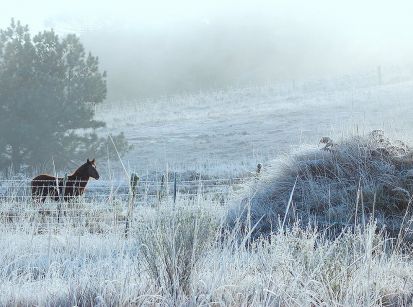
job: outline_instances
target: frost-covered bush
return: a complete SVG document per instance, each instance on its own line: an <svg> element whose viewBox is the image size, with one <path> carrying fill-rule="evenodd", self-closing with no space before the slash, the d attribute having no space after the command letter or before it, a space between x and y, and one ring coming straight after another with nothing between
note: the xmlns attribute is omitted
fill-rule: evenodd
<svg viewBox="0 0 413 307"><path fill-rule="evenodd" d="M175 302L182 296L188 296L191 292L191 279L194 268L199 260L211 246L215 238L215 234L218 226L212 215L206 214L205 211L196 211L192 212L184 210L165 212L144 225L139 230L139 235L137 236L141 251L141 256L153 284L165 294L169 295L171 300Z"/></svg>
<svg viewBox="0 0 413 307"><path fill-rule="evenodd" d="M239 224L245 229L253 229L251 237L265 236L284 225L289 225L293 222L300 221L301 225L314 225L322 229L329 229L331 236L336 236L343 228L357 224L364 224L370 219L377 219L378 228L385 227L386 231L392 235L396 235L409 224L409 205L413 192L413 151L403 142L389 139L378 129L364 137L355 136L334 144L328 137L321 140L327 145L323 148L312 148L296 154L281 161L277 161L267 167L262 177L252 183L247 193L229 213L227 221L230 226ZM402 236L408 236L408 232L404 231Z"/></svg>

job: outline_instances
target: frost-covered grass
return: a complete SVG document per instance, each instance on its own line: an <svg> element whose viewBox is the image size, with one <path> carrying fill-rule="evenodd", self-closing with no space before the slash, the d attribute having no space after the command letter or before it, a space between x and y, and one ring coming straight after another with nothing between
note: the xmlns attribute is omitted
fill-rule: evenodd
<svg viewBox="0 0 413 307"><path fill-rule="evenodd" d="M380 228L385 228L387 233L395 237L400 234L404 239L412 240L412 213L411 206L413 191L413 150L400 140L391 139L385 136L383 131L376 130L365 136L358 135L335 142L326 137L326 148L310 148L292 154L284 159L278 159L267 165L261 177L250 185L248 190L236 204L228 216L228 225L235 225L238 221L244 226L251 222L254 226L253 237L268 235L277 228L299 221L304 225L310 224L329 231L333 237L340 233L343 228L366 223L370 220L376 220Z"/></svg>
<svg viewBox="0 0 413 307"><path fill-rule="evenodd" d="M376 66L368 74L348 75L333 79L297 81L246 88L235 88L213 92L201 92L197 94L168 97L145 101L130 101L102 104L97 108L97 118L106 122L108 127L102 129L102 134L123 132L130 143L134 145L133 150L124 157L125 164L139 173L158 171L165 171L167 165L178 172L192 170L204 174L225 177L236 177L255 169L258 162L264 163L277 155L288 153L293 147L303 143L317 144L321 136L327 135L335 139L356 132L363 134L375 129L381 129L411 143L413 139L408 132L412 130L412 117L411 98L413 94L412 70L405 68L406 74L396 71L392 72L383 67L383 85L378 85Z"/></svg>
<svg viewBox="0 0 413 307"><path fill-rule="evenodd" d="M46 204L42 210L19 200L19 196L0 201L0 305L43 306L121 305L204 306L411 306L413 302L413 261L410 248L400 240L388 238L382 231L383 220L376 221L379 215L368 214L349 229L345 228L332 239L327 229L313 229L287 221L289 227L269 233L266 240L257 238L251 242L257 219L249 210L242 223L235 223L230 231L224 226L227 216L226 200L222 202L214 196L190 196L181 193L175 206L168 200L157 206L139 206L134 210L131 227L126 238L127 202L120 200L100 201L86 200L64 208L66 212L57 223L56 203ZM108 127L102 133L123 131L135 148L124 160L126 167L137 172L141 178L149 179L170 169L189 177L193 174L218 178L230 178L254 172L258 162L263 162L282 152L290 152L292 146L305 141L313 144L314 153L332 165L331 152L323 152L316 148L320 136L327 135L333 137L357 130L361 132L389 126L396 135L410 130L412 87L411 74L406 78L391 80L384 78L384 85L378 87L376 77L344 78L331 83L321 82L287 84L174 97L141 103L129 102L123 105L106 105L97 110L98 119L108 122ZM329 199L328 186L304 176L302 181L313 182L319 189L305 195L307 201L311 198ZM358 180L345 184L349 191L346 206L357 202ZM284 201L288 199L297 175L289 175L283 189ZM350 212L329 210L330 216L347 219ZM273 179L269 165L265 163L261 177ZM285 204L274 216L277 222L282 223ZM254 178L239 194L257 186ZM295 198L291 208L293 214L299 209ZM106 177L122 178L110 171Z"/></svg>
<svg viewBox="0 0 413 307"><path fill-rule="evenodd" d="M209 200L190 201L182 197L175 206L169 201L158 207L138 207L134 212L134 218L128 237L124 235L125 224L100 215L96 221L100 226L99 231L85 223L76 223L79 217L67 214L59 224L55 217L25 216L11 223L1 222L0 229L0 305L28 305L49 306L97 305L101 306L126 305L194 306L203 305L226 306L308 306L411 305L413 294L413 261L409 255L396 248L394 242L378 232L373 223L367 224L362 232L361 228L353 232L345 232L332 242L320 231L293 226L284 232L274 233L269 240L258 240L251 244L240 244L240 239L247 243L248 237L240 228L233 233L227 233L220 228L227 210Z"/></svg>

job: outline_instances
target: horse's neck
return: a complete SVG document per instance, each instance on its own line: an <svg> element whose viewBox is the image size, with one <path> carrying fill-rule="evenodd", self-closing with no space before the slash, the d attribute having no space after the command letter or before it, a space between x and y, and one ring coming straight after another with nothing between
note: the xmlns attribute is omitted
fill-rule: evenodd
<svg viewBox="0 0 413 307"><path fill-rule="evenodd" d="M78 183L82 186L86 186L87 183L89 179L89 176L80 174L76 172L69 176L68 177L68 181L76 183Z"/></svg>

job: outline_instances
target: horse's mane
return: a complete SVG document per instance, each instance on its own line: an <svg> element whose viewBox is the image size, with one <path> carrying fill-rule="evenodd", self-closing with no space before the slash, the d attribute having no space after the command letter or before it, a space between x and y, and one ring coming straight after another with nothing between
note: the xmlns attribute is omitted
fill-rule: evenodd
<svg viewBox="0 0 413 307"><path fill-rule="evenodd" d="M87 164L88 163L85 163L80 166L70 175L67 177L83 176L84 174L84 169L86 168Z"/></svg>
<svg viewBox="0 0 413 307"><path fill-rule="evenodd" d="M95 166L95 164L94 160L91 161L87 160L89 161L85 163L78 167L69 177L74 177L78 176L83 177L89 177L88 175L84 174L85 169L87 169L89 163Z"/></svg>

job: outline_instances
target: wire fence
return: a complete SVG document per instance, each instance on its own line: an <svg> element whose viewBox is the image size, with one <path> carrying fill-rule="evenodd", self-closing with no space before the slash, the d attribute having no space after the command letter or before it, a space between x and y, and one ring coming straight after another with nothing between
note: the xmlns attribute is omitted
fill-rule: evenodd
<svg viewBox="0 0 413 307"><path fill-rule="evenodd" d="M166 173L154 180L150 179L140 179L137 175L132 173L129 180L102 180L88 182L85 193L75 193L81 191L82 184L69 179L67 175L63 177L44 181L36 180L36 189L32 192L32 181L28 179L0 179L0 227L15 227L31 228L26 231L39 233L50 232L51 228L63 230L69 226L78 229L91 232L120 231L127 237L132 230L140 224L145 223L146 216L151 210L139 210L145 206L156 211L164 206L185 206L186 210L199 207L200 204L208 203L208 211L214 206L213 212L219 213L233 194L253 178L257 179L260 175L262 165L258 163L256 173L252 173L248 176L232 178L202 178L198 176L192 178L177 176L177 173ZM75 197L67 197L74 194L82 194ZM41 201L36 200L36 196L40 196Z"/></svg>
<svg viewBox="0 0 413 307"><path fill-rule="evenodd" d="M236 178L213 178L203 179L199 178L192 180L185 179L181 180L176 176L163 176L158 180L141 180L137 183L135 191L131 189L131 183L126 180L108 180L90 181L87 185L85 193L80 196L67 200L61 197L57 201L48 196L44 202L38 203L33 199L30 179L10 179L0 180L0 224L7 227L18 227L15 225L34 225L40 232L51 227L63 228L69 225L79 228L86 228L90 231L105 228L109 231L118 227L127 234L131 228L141 223L142 212L141 208L145 206L156 209L165 206L187 206L193 204L203 204L206 200L209 206L213 204L222 207L227 203L233 193L242 188L252 177ZM62 190L66 188L59 179L56 183Z"/></svg>
<svg viewBox="0 0 413 307"><path fill-rule="evenodd" d="M186 179L180 180L176 175L171 178L164 176L158 180L139 180L132 198L131 187L130 183L125 180L107 180L91 181L87 184L85 192L81 196L70 198L72 202L80 202L92 204L94 208L108 209L113 210L114 205L125 205L129 204L133 207L144 205L155 206L172 200L174 201L182 199L190 200L209 199L224 203L234 191L239 190L251 177L238 178L213 178L203 179L199 178L191 180ZM14 208L16 204L25 204L24 212L31 209L35 201L32 194L32 185L30 179L5 179L0 181L0 214L8 211L11 204ZM53 183L53 191L64 195L66 188L69 188L69 184L65 185L60 179L55 182L46 181L47 184ZM63 202L69 200L62 197L54 199L56 195L50 195L50 197L46 197L45 203L55 207L56 200ZM81 208L73 209L70 210L85 210ZM54 210L50 209L49 212Z"/></svg>
<svg viewBox="0 0 413 307"><path fill-rule="evenodd" d="M247 177L243 178L223 178L207 179L185 180L169 180L165 181L151 180L139 180L137 188L137 195L141 197L154 197L163 194L169 194L176 193L188 195L196 195L208 193L213 193L220 194L226 193L228 189L233 189L241 186L250 178ZM130 184L126 181L113 181L109 180L91 181L87 184L86 192L81 196L88 200L95 200L101 198L113 197L122 199L130 197ZM32 198L32 187L31 180L27 179L12 180L7 179L5 180L0 180L0 202L8 199L17 200L24 200ZM56 182L54 188L58 187L61 191L72 187L72 185ZM42 181L38 180L40 187L42 186ZM49 183L52 181L43 181Z"/></svg>

